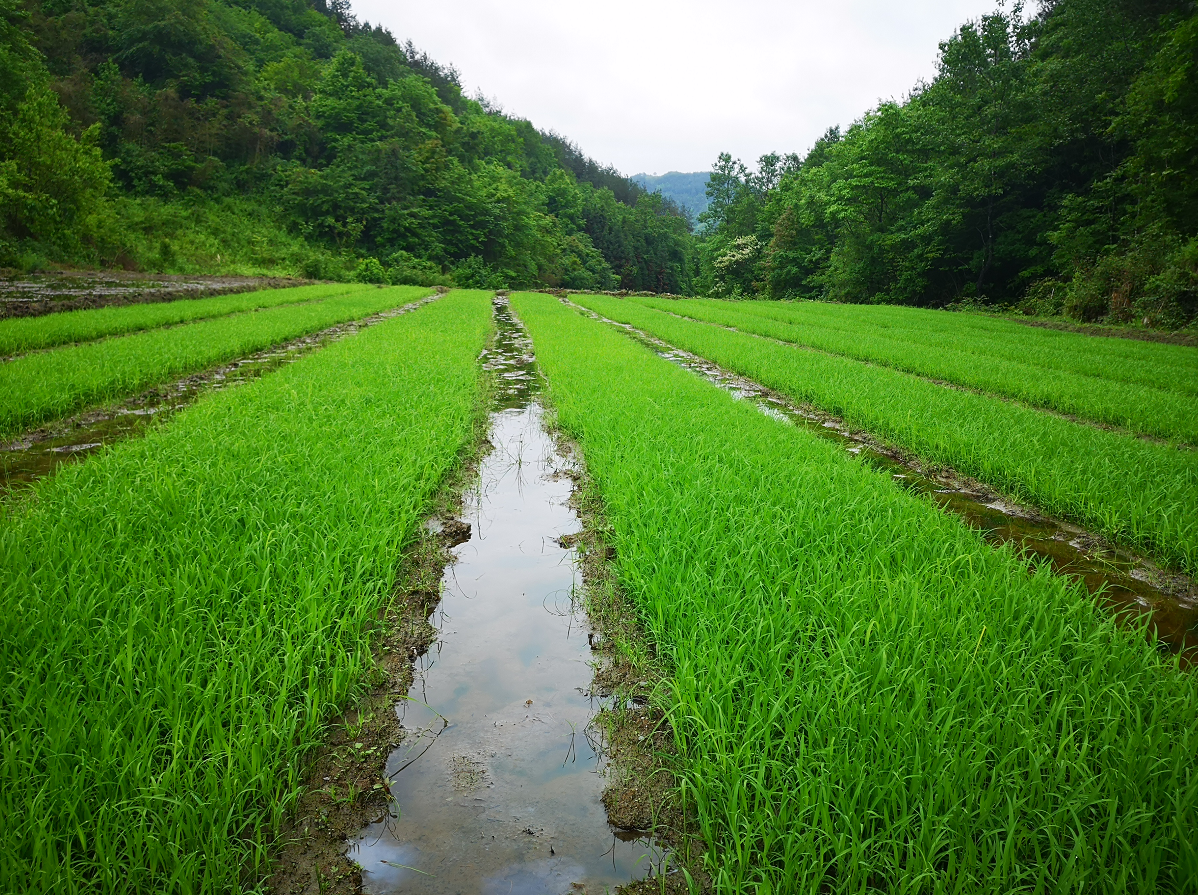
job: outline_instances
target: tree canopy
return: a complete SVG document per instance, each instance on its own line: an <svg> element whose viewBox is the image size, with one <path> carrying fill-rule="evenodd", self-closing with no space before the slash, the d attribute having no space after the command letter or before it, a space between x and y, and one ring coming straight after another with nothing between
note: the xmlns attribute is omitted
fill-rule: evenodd
<svg viewBox="0 0 1198 895"><path fill-rule="evenodd" d="M1144 321L1157 326L1181 327L1198 315L1198 5L1188 0L1054 0L1029 16L1018 2L966 25L940 46L938 74L899 102L883 102L843 131L832 127L804 157L765 155L754 170L723 154L710 175L699 288L707 293L943 306L954 303L1020 305L1030 311L1070 314L1080 320Z"/></svg>
<svg viewBox="0 0 1198 895"><path fill-rule="evenodd" d="M122 228L112 200L140 201L147 207L187 207L232 196L250 199L312 250L300 265L309 276L334 277L354 270L393 281L490 286L561 286L573 288L691 291L691 233L681 210L588 158L571 142L463 94L457 73L379 27L359 22L342 0L28 0L0 0L0 101L5 107L0 179L0 264L9 263L30 244L49 256L96 261L122 254Z"/></svg>

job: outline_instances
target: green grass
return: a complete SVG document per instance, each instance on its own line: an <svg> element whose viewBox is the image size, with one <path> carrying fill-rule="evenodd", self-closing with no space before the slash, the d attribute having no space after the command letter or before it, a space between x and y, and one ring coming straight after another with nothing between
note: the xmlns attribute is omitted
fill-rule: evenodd
<svg viewBox="0 0 1198 895"><path fill-rule="evenodd" d="M254 880L273 829L298 792L302 756L332 712L356 692L371 665L370 640L389 597L400 552L410 540L431 494L455 463L479 411L478 355L491 329L488 293L456 292L412 314L372 327L236 390L212 394L139 441L125 442L36 486L35 499L0 508L0 607L6 620L0 633L0 885L5 892L229 893Z"/></svg>
<svg viewBox="0 0 1198 895"><path fill-rule="evenodd" d="M0 437L13 434L94 404L133 394L137 391L337 324L369 316L430 294L425 287L396 287L385 289L372 288L305 304L280 307L198 322L166 330L155 330L26 355L0 365Z"/></svg>
<svg viewBox="0 0 1198 895"><path fill-rule="evenodd" d="M712 847L707 859L719 892L957 893L1194 892L1198 886L1198 774L1198 681L1158 654L1140 631L1120 631L1079 587L1042 569L1030 575L1009 549L993 549L976 533L814 435L772 419L547 296L516 294L512 303L531 333L558 423L577 440L604 504L618 576L672 676L655 698L669 714L678 747L675 774Z"/></svg>
<svg viewBox="0 0 1198 895"><path fill-rule="evenodd" d="M1198 444L1198 349L1133 341L1104 352L1103 339L1009 325L1014 331L960 325L977 320L964 315L899 308L878 315L874 306L839 306L815 303L737 302L706 300L637 299L641 304L737 329L879 364L1022 401L1032 405L1158 437ZM1062 345L1051 336L1069 337Z"/></svg>
<svg viewBox="0 0 1198 895"><path fill-rule="evenodd" d="M359 284L321 284L316 285L258 291L205 298L72 311L36 317L0 320L0 357L71 343L83 342L165 326L259 309L324 299L370 288Z"/></svg>
<svg viewBox="0 0 1198 895"><path fill-rule="evenodd" d="M1193 574L1198 571L1198 454L1142 441L1128 435L1096 429L989 396L948 389L906 373L837 356L802 349L678 317L629 301L597 296L577 296L576 300L612 319L631 324L791 397L842 417L851 426L863 429L932 463L949 465L1018 499L1080 523Z"/></svg>
<svg viewBox="0 0 1198 895"><path fill-rule="evenodd" d="M1058 330L1033 327L990 315L882 305L844 305L820 302L762 302L742 302L745 309L792 322L884 333L941 347L963 348L977 354L1121 382L1198 394L1198 348L1119 338L1106 338Z"/></svg>

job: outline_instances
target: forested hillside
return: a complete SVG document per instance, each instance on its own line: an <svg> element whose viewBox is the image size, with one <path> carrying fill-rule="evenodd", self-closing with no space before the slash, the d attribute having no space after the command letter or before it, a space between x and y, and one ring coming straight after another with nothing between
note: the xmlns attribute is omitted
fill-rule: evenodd
<svg viewBox="0 0 1198 895"><path fill-rule="evenodd" d="M753 171L725 154L713 171L699 291L716 295L748 295L938 306L961 303L1018 305L1030 312L1067 314L1078 319L1178 327L1198 317L1198 6L1187 0L1044 0L1031 16L1016 3L967 26L941 45L939 71L933 82L916 86L905 101L882 103L844 131L834 127L804 156L767 154Z"/></svg>
<svg viewBox="0 0 1198 895"><path fill-rule="evenodd" d="M832 127L806 154L767 154L752 168L724 154L713 168L695 235L677 204L587 157L569 141L463 94L457 72L355 18L344 0L0 0L0 265L29 270L52 263L127 267L170 272L260 272L432 285L553 286L942 306L1018 307L1027 312L1175 329L1198 318L1198 10L1194 0L1043 0L1033 11L1004 5L941 43L938 75L899 101L881 103L847 128Z"/></svg>
<svg viewBox="0 0 1198 895"><path fill-rule="evenodd" d="M463 95L457 74L379 28L357 22L345 0L0 0L0 265L31 269L50 262L133 267L171 272L270 272L403 283L690 291L690 231L676 207L584 156L573 144Z"/></svg>

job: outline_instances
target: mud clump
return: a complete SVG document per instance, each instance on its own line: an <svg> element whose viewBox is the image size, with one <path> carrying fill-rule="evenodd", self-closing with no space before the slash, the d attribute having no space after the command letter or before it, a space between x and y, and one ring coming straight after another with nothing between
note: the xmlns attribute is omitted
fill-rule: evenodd
<svg viewBox="0 0 1198 895"><path fill-rule="evenodd" d="M35 274L17 277L0 277L0 318L40 316L57 312L134 304L164 302L310 284L315 281L281 277L193 276L147 274L124 271L62 271L51 274Z"/></svg>

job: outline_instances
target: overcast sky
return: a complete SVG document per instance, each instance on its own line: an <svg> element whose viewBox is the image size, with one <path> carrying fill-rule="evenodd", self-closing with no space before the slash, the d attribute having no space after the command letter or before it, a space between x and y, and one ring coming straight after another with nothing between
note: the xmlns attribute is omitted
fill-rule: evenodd
<svg viewBox="0 0 1198 895"><path fill-rule="evenodd" d="M590 156L627 174L709 170L721 150L750 162L769 151L804 152L831 124L847 125L881 99L900 98L919 80L933 77L939 44L962 24L996 8L998 0L744 0L740 2L632 0L581 3L556 0L352 0L357 18L386 26L401 42L409 39L441 63L457 66L468 94L480 90L510 113L570 138Z"/></svg>

